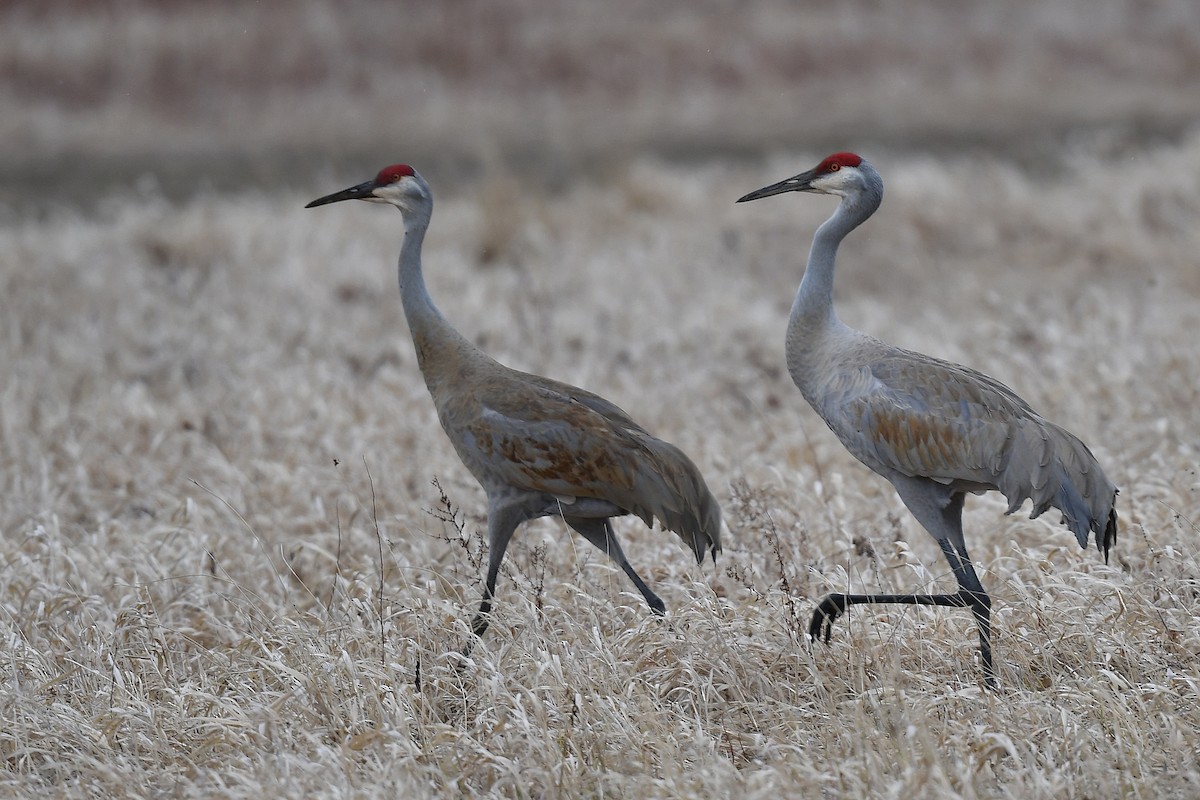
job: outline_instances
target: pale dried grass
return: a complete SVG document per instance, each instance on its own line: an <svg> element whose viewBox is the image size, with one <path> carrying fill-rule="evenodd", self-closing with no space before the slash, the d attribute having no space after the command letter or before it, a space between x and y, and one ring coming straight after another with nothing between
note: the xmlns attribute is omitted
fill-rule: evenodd
<svg viewBox="0 0 1200 800"><path fill-rule="evenodd" d="M1003 161L871 153L889 185L882 212L843 247L837 299L844 319L899 344L964 361L998 376L1088 441L1119 486L1123 530L1109 566L1053 521L1006 517L995 495L968 504L968 541L995 600L1001 691L982 691L972 622L964 612L859 608L837 627L830 647L810 647L801 635L815 598L832 589L913 589L951 581L934 548L884 482L853 462L799 397L782 366L782 328L812 230L832 203L800 195L734 207L738 194L806 168L817 153L779 155L762 167L684 169L640 160L612 179L495 210L511 174L481 194L457 195L428 171L439 199L425 255L431 288L449 316L500 360L601 391L696 459L724 506L730 536L717 567L696 568L674 537L622 520L628 554L669 604L668 620L654 619L617 569L554 521L527 525L510 549L493 626L464 668L454 657L479 594L483 497L441 434L407 340L391 268L401 231L395 211L355 205L304 212L303 201L362 177L337 174L302 196L204 195L177 207L149 195L0 227L0 531L0 619L7 650L0 691L0 792L10 796L554 796L939 797L1190 796L1200 780L1197 611L1200 433L1198 398L1200 135L1111 164L1084 150L1054 174L1021 172ZM479 253L499 232L513 231L485 270Z"/></svg>

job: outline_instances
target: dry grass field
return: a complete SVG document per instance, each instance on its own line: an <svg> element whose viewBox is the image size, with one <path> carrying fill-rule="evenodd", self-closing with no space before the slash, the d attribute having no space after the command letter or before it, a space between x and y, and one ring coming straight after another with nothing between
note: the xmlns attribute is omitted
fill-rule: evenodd
<svg viewBox="0 0 1200 800"><path fill-rule="evenodd" d="M898 3L528 3L505 4L115 3L5 4L0 17L0 567L0 797L1192 797L1200 793L1200 99L1200 12L1192 2ZM973 623L965 611L859 607L838 623L829 647L803 636L815 600L830 590L903 591L953 585L939 552L884 481L854 462L797 393L783 365L783 326L814 227L834 208L830 199L795 194L737 207L740 194L801 171L834 147L868 154L888 185L882 209L841 248L837 297L841 318L890 342L982 368L1086 440L1117 485L1122 526L1112 562L1079 548L1053 512L1032 522L993 494L967 501L967 542L994 601L1000 690L983 690ZM697 567L675 536L620 520L627 555L669 606L667 619L653 617L618 568L556 521L527 524L509 550L492 627L464 667L456 658L482 587L484 496L444 439L416 364L394 284L400 214L360 203L304 211L303 204L402 159L418 166L438 197L424 260L432 294L459 329L503 362L599 391L696 460L722 505L728 529L719 561Z"/></svg>

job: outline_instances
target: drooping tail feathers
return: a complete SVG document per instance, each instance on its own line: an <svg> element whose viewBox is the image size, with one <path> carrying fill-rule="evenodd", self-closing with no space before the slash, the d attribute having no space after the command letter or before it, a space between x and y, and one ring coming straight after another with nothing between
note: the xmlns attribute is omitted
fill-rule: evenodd
<svg viewBox="0 0 1200 800"><path fill-rule="evenodd" d="M1087 547L1090 534L1094 532L1097 549L1104 554L1106 563L1117 536L1118 522L1115 500L1118 490L1109 480L1086 445L1071 433L1045 420L1038 420L1033 424L1022 425L1013 441L1007 466L1000 478L1000 489L1009 501L1008 514L1016 511L1028 497L1034 502L1031 518L1036 518L1051 507L1059 509L1063 516L1062 521L1075 535L1081 547Z"/></svg>
<svg viewBox="0 0 1200 800"><path fill-rule="evenodd" d="M703 562L705 555L711 552L713 560L721 550L721 515L718 503L709 490L699 470L684 453L672 445L645 434L638 437L648 457L645 469L641 470L634 491L637 507L629 509L649 523L649 517L657 517L662 527L675 532L694 553L698 563Z"/></svg>

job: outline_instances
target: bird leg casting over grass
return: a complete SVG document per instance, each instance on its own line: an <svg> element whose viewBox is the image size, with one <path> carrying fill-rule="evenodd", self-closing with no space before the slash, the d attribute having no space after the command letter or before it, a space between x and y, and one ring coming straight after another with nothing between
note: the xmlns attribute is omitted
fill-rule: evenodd
<svg viewBox="0 0 1200 800"><path fill-rule="evenodd" d="M545 516L561 516L568 526L611 557L629 577L655 613L664 614L665 605L629 564L610 523L610 518L633 513L650 526L656 517L663 527L677 533L698 560L720 551L720 510L697 468L679 449L650 435L617 406L594 394L560 382L511 369L493 360L464 338L441 314L427 291L421 267L421 245L432 215L433 198L427 182L408 165L394 165L381 170L374 179L310 202L306 208L352 199L391 204L402 212L405 232L399 259L400 295L421 371L435 405L441 425L461 459L487 493L489 558L482 600L470 627L477 638L487 630L500 566L512 535L522 522Z"/></svg>
<svg viewBox="0 0 1200 800"><path fill-rule="evenodd" d="M988 687L996 686L991 646L990 601L973 568L964 541L961 517L966 494L998 490L1009 500L1008 514L1031 498L1033 518L1054 506L1084 548L1092 532L1106 560L1117 535L1116 490L1086 446L1077 437L1042 417L1005 385L972 369L885 344L840 322L833 308L832 295L836 250L845 236L871 216L881 203L884 184L868 161L850 152L828 156L814 169L741 197L739 203L795 190L840 196L839 208L815 233L805 271L790 313L786 342L788 370L804 397L856 458L891 482L907 508L940 545L960 588L953 594L830 594L818 605L809 628L811 637L828 639L833 621L852 604L877 603L970 607L978 624L983 674Z"/></svg>

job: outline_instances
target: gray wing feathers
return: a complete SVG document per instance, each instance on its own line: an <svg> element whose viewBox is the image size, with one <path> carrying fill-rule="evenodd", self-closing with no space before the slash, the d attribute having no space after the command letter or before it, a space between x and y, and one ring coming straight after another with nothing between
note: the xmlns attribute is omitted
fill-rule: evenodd
<svg viewBox="0 0 1200 800"><path fill-rule="evenodd" d="M558 396L563 401L573 400L600 414L615 424L640 430L641 428L626 412L614 403L600 396L566 383L534 374L513 371L515 375L532 385Z"/></svg>
<svg viewBox="0 0 1200 800"><path fill-rule="evenodd" d="M866 370L871 381L856 381L858 389L842 397L841 414L826 417L850 450L876 471L926 478L967 491L1000 490L1009 501L1008 514L1018 510L1027 498L1033 501L1032 518L1054 506L1084 548L1092 531L1105 558L1116 538L1115 486L1108 480L1088 448L1074 435L1041 417L1008 387L972 369L906 351L893 350L888 358L875 358Z"/></svg>
<svg viewBox="0 0 1200 800"><path fill-rule="evenodd" d="M656 517L663 527L676 533L702 562L705 552L720 552L720 509L694 463L679 449L650 435L614 403L567 384L524 373L516 373L525 389L522 402L492 397L485 400L482 414L468 423L469 435L450 438L461 443L460 454L468 465L473 463L510 485L551 494L604 499L639 517L650 526Z"/></svg>
<svg viewBox="0 0 1200 800"><path fill-rule="evenodd" d="M1033 502L1031 517L1036 518L1053 506L1062 512L1063 522L1075 535L1081 547L1087 547L1089 535L1094 532L1097 549L1104 553L1106 560L1116 537L1117 517L1114 505L1117 489L1107 478L1087 446L1071 433L1050 422L1034 417L1015 427L1017 434L1013 441L1008 462L998 477L997 486L1009 501L1008 514L1017 511L1027 497Z"/></svg>
<svg viewBox="0 0 1200 800"><path fill-rule="evenodd" d="M711 551L714 558L721 550L720 538L721 518L719 507L694 463L678 448L654 437L637 424L623 409L602 397L562 382L528 373L522 375L545 389L569 397L602 416L618 429L635 440L647 456L649 469L641 470L630 497L631 511L650 525L652 517L657 517L664 527L676 533L693 550L698 562L702 562L706 552Z"/></svg>
<svg viewBox="0 0 1200 800"><path fill-rule="evenodd" d="M627 431L637 440L647 457L646 462L647 469L641 470L632 493L633 502L640 507L630 509L649 523L648 513L658 518L662 526L678 534L694 553L698 563L702 562L706 553L711 552L714 559L721 550L721 517L718 504L707 487L698 469L684 453L669 443L657 439L640 429Z"/></svg>

